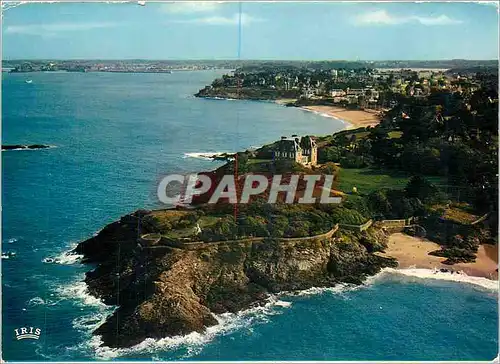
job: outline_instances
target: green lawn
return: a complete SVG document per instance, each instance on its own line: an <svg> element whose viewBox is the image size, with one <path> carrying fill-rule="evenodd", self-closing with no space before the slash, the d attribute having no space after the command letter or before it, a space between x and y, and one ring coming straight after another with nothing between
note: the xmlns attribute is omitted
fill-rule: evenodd
<svg viewBox="0 0 500 364"><path fill-rule="evenodd" d="M194 224L184 228L179 228L170 230L163 235L169 238L174 239L185 238L193 236L195 229L196 225ZM199 224L201 229L214 225L220 218L215 216L211 216L207 215L208 216L203 216L199 219L197 223Z"/></svg>
<svg viewBox="0 0 500 364"><path fill-rule="evenodd" d="M202 229L215 224L220 218L215 216L205 215L200 218L198 222L200 226Z"/></svg>
<svg viewBox="0 0 500 364"><path fill-rule="evenodd" d="M388 133L389 138L393 139L397 139L401 138L402 134L403 134L402 131L392 131Z"/></svg>
<svg viewBox="0 0 500 364"><path fill-rule="evenodd" d="M341 168L336 184L336 189L348 193L352 192L352 188L355 186L360 194L367 194L375 190L382 189L401 189L405 187L411 175L403 172L399 172L383 170L378 170L370 168L358 169L353 169ZM425 177L431 182L438 185L442 182L439 177L435 177Z"/></svg>

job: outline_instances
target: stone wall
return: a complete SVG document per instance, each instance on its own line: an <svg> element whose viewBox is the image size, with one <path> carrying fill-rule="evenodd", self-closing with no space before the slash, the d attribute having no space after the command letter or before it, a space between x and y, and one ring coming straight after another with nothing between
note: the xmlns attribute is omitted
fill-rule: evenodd
<svg viewBox="0 0 500 364"><path fill-rule="evenodd" d="M162 238L161 234L157 233L148 233L150 234L145 234L140 236L138 240L139 244L144 247L157 245L161 240Z"/></svg>
<svg viewBox="0 0 500 364"><path fill-rule="evenodd" d="M373 220L371 219L369 220L363 224L359 225L345 224L340 224L340 227L347 230L351 230L361 232L366 230L373 224Z"/></svg>
<svg viewBox="0 0 500 364"><path fill-rule="evenodd" d="M391 232L400 232L404 231L405 227L407 227L413 224L415 219L414 217L412 217L405 219L383 220L382 220L377 223L377 224L382 227L390 231Z"/></svg>
<svg viewBox="0 0 500 364"><path fill-rule="evenodd" d="M472 225L472 226L484 221L489 217L490 213L486 213L486 214L480 217L480 218L475 221L469 224L471 225Z"/></svg>
<svg viewBox="0 0 500 364"><path fill-rule="evenodd" d="M230 245L241 244L258 243L271 238L261 237L256 237L233 240L228 240L212 242L182 242L162 237L161 242L153 246L141 246L144 248L155 249L159 249L171 247L189 250L194 250L206 248L208 246L213 246L226 244ZM318 241L324 239L330 239L340 227L337 223L331 230L323 234L308 237L288 238L284 238L272 239L280 243L289 243L313 241Z"/></svg>

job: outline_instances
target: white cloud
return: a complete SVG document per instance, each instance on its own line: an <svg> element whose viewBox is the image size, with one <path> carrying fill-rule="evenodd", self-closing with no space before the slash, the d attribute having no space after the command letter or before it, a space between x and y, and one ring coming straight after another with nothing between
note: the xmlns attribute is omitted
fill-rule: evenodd
<svg viewBox="0 0 500 364"><path fill-rule="evenodd" d="M459 24L463 22L460 20L451 18L446 15L439 15L441 16L433 17L422 17L414 16L410 18L411 21L415 21L419 22L424 25L444 25Z"/></svg>
<svg viewBox="0 0 500 364"><path fill-rule="evenodd" d="M89 22L87 23L62 23L40 24L9 25L5 29L5 33L16 34L50 36L60 33L75 31L82 31L94 29L114 27L118 25L117 23L105 22Z"/></svg>
<svg viewBox="0 0 500 364"><path fill-rule="evenodd" d="M402 19L390 15L384 10L378 10L380 11L375 11L362 14L354 18L354 22L361 25L368 24L401 24Z"/></svg>
<svg viewBox="0 0 500 364"><path fill-rule="evenodd" d="M423 25L449 25L462 23L462 21L448 17L447 15L442 15L430 17L414 16L405 16L389 14L386 10L378 10L376 11L368 12L355 17L352 21L358 25L396 25L410 23L419 23Z"/></svg>
<svg viewBox="0 0 500 364"><path fill-rule="evenodd" d="M475 2L480 5L484 5L491 6L496 8L497 12L500 12L500 2L498 1L477 1L479 2Z"/></svg>
<svg viewBox="0 0 500 364"><path fill-rule="evenodd" d="M497 0L493 1L477 1L476 3L481 5L485 5L492 6L498 8L499 8L499 1Z"/></svg>
<svg viewBox="0 0 500 364"><path fill-rule="evenodd" d="M211 25L235 25L239 24L239 14L235 14L230 17L219 16L215 16L196 18L192 19L180 20L175 20L172 22L181 23L189 23ZM262 19L253 17L247 14L243 13L241 15L241 21L242 25L247 25L251 23L260 22L265 21Z"/></svg>
<svg viewBox="0 0 500 364"><path fill-rule="evenodd" d="M205 2L190 1L186 2L178 2L163 4L162 6L162 10L169 13L192 13L209 12L214 12L221 2L214 2L216 1L209 2Z"/></svg>

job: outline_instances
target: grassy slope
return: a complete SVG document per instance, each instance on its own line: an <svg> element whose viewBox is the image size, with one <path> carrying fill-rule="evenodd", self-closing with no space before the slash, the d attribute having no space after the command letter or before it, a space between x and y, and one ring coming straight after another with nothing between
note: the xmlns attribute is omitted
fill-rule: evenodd
<svg viewBox="0 0 500 364"><path fill-rule="evenodd" d="M358 169L352 169L342 168L340 172L336 186L338 190L348 193L352 191L353 186L357 187L358 193L363 194L367 194L378 189L401 189L405 187L411 175L406 173L390 171L378 170L370 168ZM425 177L430 181L438 185L442 182L439 177Z"/></svg>

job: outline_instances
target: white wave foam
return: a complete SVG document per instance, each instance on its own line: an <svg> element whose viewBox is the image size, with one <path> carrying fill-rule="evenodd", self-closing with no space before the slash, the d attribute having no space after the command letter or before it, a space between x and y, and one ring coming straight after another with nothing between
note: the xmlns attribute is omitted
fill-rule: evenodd
<svg viewBox="0 0 500 364"><path fill-rule="evenodd" d="M350 123L340 118L333 115L318 111L305 108L302 107L298 109L300 109L304 111L313 113L323 117L334 119L339 121L343 123L347 129L354 126Z"/></svg>
<svg viewBox="0 0 500 364"><path fill-rule="evenodd" d="M15 252L6 252L2 253L1 257L2 259L6 259L15 258L16 254Z"/></svg>
<svg viewBox="0 0 500 364"><path fill-rule="evenodd" d="M30 307L34 306L41 305L45 304L45 301L40 297L33 297L35 298L31 298L27 303L28 306Z"/></svg>
<svg viewBox="0 0 500 364"><path fill-rule="evenodd" d="M215 157L222 156L222 155L227 154L233 154L235 153L227 152L193 152L189 153L184 153L184 157L182 158L194 158L199 159L208 160L212 161L214 156Z"/></svg>
<svg viewBox="0 0 500 364"><path fill-rule="evenodd" d="M18 241L18 239L16 238L11 238L7 240L7 243L14 243Z"/></svg>
<svg viewBox="0 0 500 364"><path fill-rule="evenodd" d="M61 300L44 299L40 297L33 297L35 298L31 298L26 304L28 307L32 307L36 306L41 305L53 306L60 302Z"/></svg>
<svg viewBox="0 0 500 364"><path fill-rule="evenodd" d="M57 256L53 257L47 257L42 260L45 263L53 263L67 265L75 264L80 263L80 260L85 256L78 254L72 252L76 245L74 245L70 250L63 252Z"/></svg>
<svg viewBox="0 0 500 364"><path fill-rule="evenodd" d="M337 117L330 114L314 110L301 107L300 109L307 112L310 112L317 115L328 118L332 118L338 120L343 121L343 120Z"/></svg>
<svg viewBox="0 0 500 364"><path fill-rule="evenodd" d="M340 283L332 287L313 287L304 290L292 292L283 292L282 294L286 295L305 296L316 295L325 293L336 294L341 294L358 289L366 286L370 284L368 280L362 285L357 285L344 283Z"/></svg>
<svg viewBox="0 0 500 364"><path fill-rule="evenodd" d="M283 301L280 300L275 303L276 306L285 307L289 307L293 304L291 302Z"/></svg>
<svg viewBox="0 0 500 364"><path fill-rule="evenodd" d="M205 99L214 100L220 100L235 101L239 99L229 98L220 97L214 96L216 97L205 97Z"/></svg>
<svg viewBox="0 0 500 364"><path fill-rule="evenodd" d="M470 276L463 272L443 272L436 270L417 268L400 269L388 268L384 268L378 276L389 273L392 274L396 274L423 279L432 279L450 281L470 284L490 290L496 291L499 289L499 285L498 281L489 279L482 277L478 277Z"/></svg>
<svg viewBox="0 0 500 364"><path fill-rule="evenodd" d="M280 314L283 308L287 308L291 306L291 302L282 301L275 295L269 297L264 305L258 306L235 313L226 313L218 315L214 315L219 324L207 328L201 333L195 332L182 336L177 336L160 339L155 339L149 338L138 344L130 348L122 348L118 349L102 346L102 340L100 336L94 336L87 343L90 348L96 353L96 357L101 360L109 360L133 353L145 353L152 355L161 351L176 349L182 347L186 347L186 354L181 358L187 358L197 354L202 350L203 346L218 336L230 333L245 327L249 328L252 324L267 321L269 316ZM76 324L83 324L79 320ZM86 320L82 319L84 325Z"/></svg>
<svg viewBox="0 0 500 364"><path fill-rule="evenodd" d="M328 293L339 295L359 289L366 289L380 279L390 274L395 274L427 279L440 279L475 284L485 288L498 290L498 282L484 278L472 277L463 274L438 272L428 269L399 269L385 268L379 273L366 279L362 285L358 285L342 283L338 284L333 287L327 287L323 288L315 287L305 290L293 292L283 292L269 297L265 304L235 313L226 313L218 315L214 315L219 324L207 328L203 333L193 332L187 335L156 339L149 338L130 348L122 348L118 349L102 346L101 336L94 336L84 344L93 351L99 360L111 360L119 357L136 353L155 355L162 351L186 347L186 354L181 358L188 358L200 352L204 346L218 336L228 334L244 328L252 332L251 326L257 323L264 323L268 321L270 316L279 314L291 306L292 302L282 300L287 296L304 296ZM85 316L74 320L74 327L86 330L94 330L106 318L102 316L95 317ZM76 293L84 299L88 299L85 286L75 289ZM91 297L92 302L103 305L98 299Z"/></svg>
<svg viewBox="0 0 500 364"><path fill-rule="evenodd" d="M72 322L74 328L80 330L87 332L92 332L98 327L105 322L107 315L101 312L99 313L93 313L88 315L82 316L75 318Z"/></svg>
<svg viewBox="0 0 500 364"><path fill-rule="evenodd" d="M116 358L134 353L148 354L152 355L161 351L177 349L181 347L186 347L186 354L181 358L188 358L200 352L204 346L218 336L229 334L238 330L245 328L250 331L253 324L268 322L270 316L281 314L284 310L292 306L292 302L283 300L283 296L319 294L325 292L338 293L357 288L353 285L343 284L336 285L338 286L327 288L313 288L306 290L294 292L284 292L274 295L269 296L264 304L260 305L235 313L226 313L214 315L219 324L207 328L201 333L195 332L182 336L177 336L160 339L155 339L149 338L138 344L130 348L112 348L105 346L101 346L103 342L100 336L93 336L86 344L96 353L96 357L100 360L111 360ZM86 316L73 323L80 327L85 327L86 323ZM95 328L91 321L86 329Z"/></svg>
<svg viewBox="0 0 500 364"><path fill-rule="evenodd" d="M88 291L86 283L82 281L76 282L63 286L56 288L57 293L64 298L75 299L82 304L86 306L92 306L104 308L110 308L113 306L108 306L100 299L91 295Z"/></svg>

